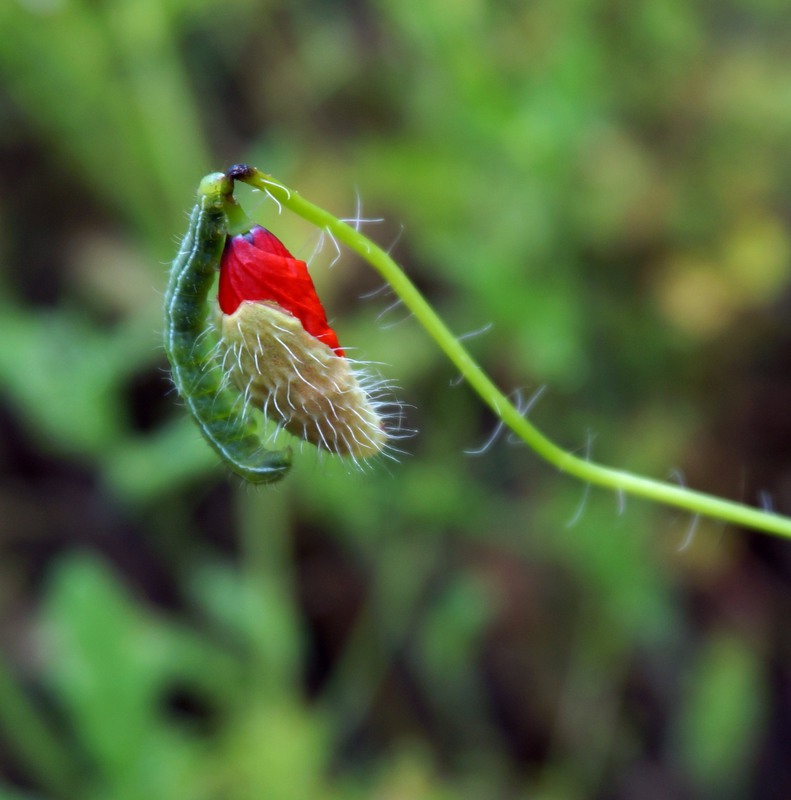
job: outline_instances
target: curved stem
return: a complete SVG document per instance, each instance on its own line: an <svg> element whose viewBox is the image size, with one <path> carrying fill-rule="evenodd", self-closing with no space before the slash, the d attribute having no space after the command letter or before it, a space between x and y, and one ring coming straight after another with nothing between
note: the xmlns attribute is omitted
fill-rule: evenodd
<svg viewBox="0 0 791 800"><path fill-rule="evenodd" d="M253 168L232 168L229 175L267 193L277 202L333 236L356 252L380 273L461 373L469 384L503 422L540 456L561 470L582 480L619 492L623 492L771 534L791 538L791 519L739 503L722 499L697 491L598 464L579 457L561 448L538 430L497 387L447 327L405 274L389 255L357 230L307 200L275 179Z"/></svg>

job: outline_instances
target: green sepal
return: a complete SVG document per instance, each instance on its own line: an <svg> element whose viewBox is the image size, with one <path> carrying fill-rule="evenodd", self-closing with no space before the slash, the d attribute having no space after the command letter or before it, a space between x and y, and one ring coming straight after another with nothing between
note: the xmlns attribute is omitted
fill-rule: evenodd
<svg viewBox="0 0 791 800"><path fill-rule="evenodd" d="M171 365L174 384L205 439L232 471L252 483L269 483L282 478L291 465L291 449L271 451L264 447L256 420L247 411L244 398L226 385L208 333L212 326L209 317L209 298L229 230L229 217L234 220L234 228L241 222L243 213L233 197L233 177L217 172L205 176L199 186L197 202L191 214L189 226L172 266L165 301L164 347Z"/></svg>

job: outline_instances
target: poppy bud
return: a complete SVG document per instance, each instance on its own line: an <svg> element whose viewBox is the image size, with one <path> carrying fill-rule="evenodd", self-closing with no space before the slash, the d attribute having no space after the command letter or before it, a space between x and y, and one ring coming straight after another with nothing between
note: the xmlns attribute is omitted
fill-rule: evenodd
<svg viewBox="0 0 791 800"><path fill-rule="evenodd" d="M375 455L384 449L388 439L378 407L361 385L328 322L305 263L293 257L274 235L260 226L255 226L247 233L228 238L221 258L218 299L222 315L219 323L224 368L229 378L245 396L292 434L335 454L364 458Z"/></svg>

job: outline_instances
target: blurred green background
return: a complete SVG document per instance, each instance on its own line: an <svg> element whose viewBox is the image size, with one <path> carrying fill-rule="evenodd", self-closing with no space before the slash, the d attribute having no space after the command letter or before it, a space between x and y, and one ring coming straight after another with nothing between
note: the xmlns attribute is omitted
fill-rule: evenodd
<svg viewBox="0 0 791 800"><path fill-rule="evenodd" d="M791 545L584 487L562 476L504 437L476 456L496 424L417 325L385 294L361 300L381 284L364 264L326 244L311 269L339 336L399 384L415 436L401 462L359 473L305 450L282 485L254 490L225 474L170 391L159 335L166 272L202 174L246 160L342 217L385 218L363 228L394 254L459 335L492 325L468 345L504 389L526 398L547 386L530 416L552 438L597 460L791 512L791 258L791 16L786 0L290 0L0 0L0 627L0 798L110 800L346 799L788 798L791 794ZM248 210L304 259L315 249L318 233L256 195L240 194Z"/></svg>

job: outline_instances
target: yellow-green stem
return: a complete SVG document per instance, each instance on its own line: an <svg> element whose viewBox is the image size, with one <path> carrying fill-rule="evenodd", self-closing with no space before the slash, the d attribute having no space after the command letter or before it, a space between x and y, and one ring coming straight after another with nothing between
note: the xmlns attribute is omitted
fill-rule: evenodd
<svg viewBox="0 0 791 800"><path fill-rule="evenodd" d="M443 322L401 269L389 255L360 232L304 198L274 178L253 168L234 177L269 194L275 201L328 233L357 253L379 272L480 397L507 426L540 456L561 470L582 480L616 491L640 497L771 534L791 538L791 519L739 503L722 499L684 487L648 478L625 471L601 465L577 456L559 447L536 428L497 387Z"/></svg>

